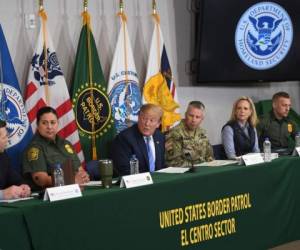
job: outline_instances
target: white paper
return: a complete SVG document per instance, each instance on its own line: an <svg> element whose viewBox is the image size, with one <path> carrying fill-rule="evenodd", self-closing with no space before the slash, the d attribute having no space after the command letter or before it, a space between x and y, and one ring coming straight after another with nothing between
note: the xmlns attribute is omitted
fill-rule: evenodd
<svg viewBox="0 0 300 250"><path fill-rule="evenodd" d="M0 200L0 202L9 203L17 202L18 201L22 201L32 199L35 197L25 197L23 198L12 199L6 200Z"/></svg>
<svg viewBox="0 0 300 250"><path fill-rule="evenodd" d="M83 186L88 186L93 187L93 186L97 187L98 186L102 186L102 184L101 180L97 181L90 181L86 183L80 185ZM118 180L112 180L112 184L113 184L117 183Z"/></svg>
<svg viewBox="0 0 300 250"><path fill-rule="evenodd" d="M300 156L300 147L296 147L294 150L292 155L295 156Z"/></svg>
<svg viewBox="0 0 300 250"><path fill-rule="evenodd" d="M252 165L254 164L263 163L264 161L264 160L261 153L250 153L252 154L247 154L242 156L242 158L246 166Z"/></svg>
<svg viewBox="0 0 300 250"><path fill-rule="evenodd" d="M271 153L271 160L277 159L279 157L278 154L279 153ZM264 153L261 153L261 155L264 159Z"/></svg>
<svg viewBox="0 0 300 250"><path fill-rule="evenodd" d="M212 167L219 166L230 165L238 163L238 161L236 160L212 160L214 161L199 163L201 164L195 164L194 166L198 167L199 166L207 166Z"/></svg>
<svg viewBox="0 0 300 250"><path fill-rule="evenodd" d="M157 171L155 172L166 173L184 173L190 170L188 169L190 168L182 167L167 167L169 168L164 168Z"/></svg>

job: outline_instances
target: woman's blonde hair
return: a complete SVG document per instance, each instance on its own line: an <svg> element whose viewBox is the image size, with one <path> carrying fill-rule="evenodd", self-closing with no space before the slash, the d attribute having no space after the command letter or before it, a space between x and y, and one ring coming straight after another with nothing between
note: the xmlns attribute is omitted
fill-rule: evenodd
<svg viewBox="0 0 300 250"><path fill-rule="evenodd" d="M237 121L236 114L237 106L239 102L243 100L248 102L250 104L250 108L252 112L251 113L250 117L248 118L248 122L252 127L256 127L258 120L256 111L255 106L251 98L246 96L241 96L234 102L231 115L230 121Z"/></svg>

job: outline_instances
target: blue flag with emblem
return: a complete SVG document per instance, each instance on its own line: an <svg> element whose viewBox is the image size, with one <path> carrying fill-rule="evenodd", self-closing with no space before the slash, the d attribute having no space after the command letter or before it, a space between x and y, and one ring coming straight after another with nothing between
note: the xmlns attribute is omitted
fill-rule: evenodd
<svg viewBox="0 0 300 250"><path fill-rule="evenodd" d="M141 104L141 95L138 77L135 64L127 27L127 20L125 15L121 10L118 14L120 19L120 29L117 41L117 43L113 58L110 74L108 85L108 91L114 119L115 119L115 126L117 133L118 133L136 123L138 119L138 114Z"/></svg>
<svg viewBox="0 0 300 250"><path fill-rule="evenodd" d="M6 126L8 133L8 144L6 148L6 151L10 157L11 160L14 167L19 171L21 170L22 153L24 149L29 142L32 136L32 132L26 112L18 81L16 74L10 55L2 28L0 24L0 119L6 120L7 126Z"/></svg>

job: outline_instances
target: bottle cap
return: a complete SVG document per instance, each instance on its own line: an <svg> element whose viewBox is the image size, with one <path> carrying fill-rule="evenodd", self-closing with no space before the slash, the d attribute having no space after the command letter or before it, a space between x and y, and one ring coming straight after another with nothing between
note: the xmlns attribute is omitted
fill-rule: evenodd
<svg viewBox="0 0 300 250"><path fill-rule="evenodd" d="M60 163L56 163L52 166L54 166L54 168L61 168L61 164Z"/></svg>

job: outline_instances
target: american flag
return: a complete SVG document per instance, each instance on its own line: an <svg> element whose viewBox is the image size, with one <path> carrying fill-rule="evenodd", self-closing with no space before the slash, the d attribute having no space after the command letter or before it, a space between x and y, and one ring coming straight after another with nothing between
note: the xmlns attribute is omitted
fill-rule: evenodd
<svg viewBox="0 0 300 250"><path fill-rule="evenodd" d="M67 86L63 73L59 64L57 56L53 46L53 43L47 28L47 19L45 11L40 11L41 21L41 25L36 47L34 52L29 70L25 94L25 105L30 123L34 133L36 130L36 114L39 109L44 106L50 106L55 109L58 115L59 125L59 130L58 135L66 139L71 142L82 163L84 162L84 158L81 147L77 127Z"/></svg>

